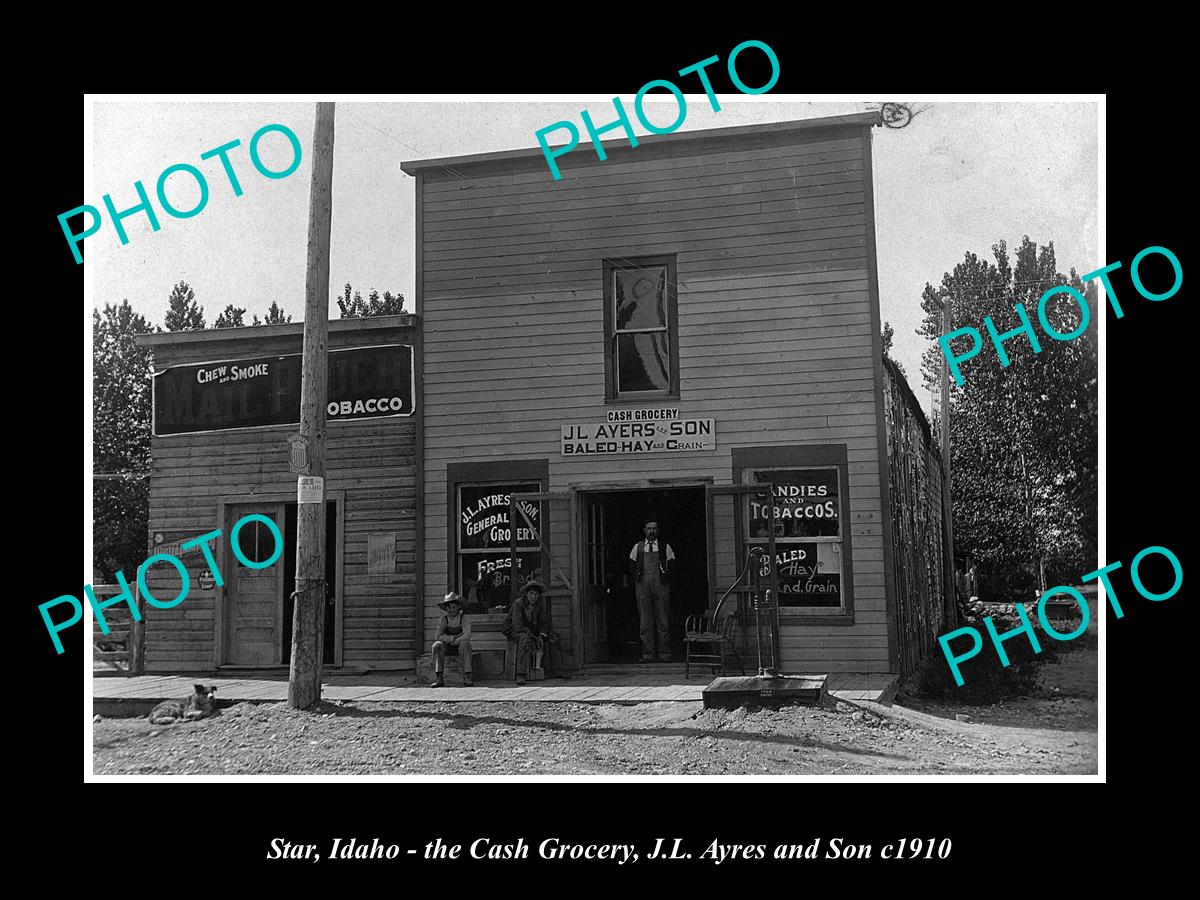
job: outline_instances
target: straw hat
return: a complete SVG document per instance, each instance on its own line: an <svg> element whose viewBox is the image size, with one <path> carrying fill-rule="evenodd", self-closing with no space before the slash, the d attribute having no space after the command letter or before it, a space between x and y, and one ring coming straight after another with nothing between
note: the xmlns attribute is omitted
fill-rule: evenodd
<svg viewBox="0 0 1200 900"><path fill-rule="evenodd" d="M444 599L436 605L444 611L448 611L448 608L451 603L457 603L461 609L464 603L460 595L453 591L451 591L446 594Z"/></svg>

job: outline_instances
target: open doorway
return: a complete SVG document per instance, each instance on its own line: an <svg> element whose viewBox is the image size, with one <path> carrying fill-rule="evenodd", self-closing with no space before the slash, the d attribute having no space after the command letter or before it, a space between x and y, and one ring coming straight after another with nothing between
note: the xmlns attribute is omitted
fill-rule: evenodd
<svg viewBox="0 0 1200 900"><path fill-rule="evenodd" d="M641 657L640 622L634 585L629 573L629 553L643 537L643 525L648 516L658 521L660 546L669 545L676 555L669 607L671 650L673 659L682 659L684 626L688 615L705 611L709 598L705 496L703 486L678 488L583 491L585 589L583 593L585 662L635 662Z"/></svg>

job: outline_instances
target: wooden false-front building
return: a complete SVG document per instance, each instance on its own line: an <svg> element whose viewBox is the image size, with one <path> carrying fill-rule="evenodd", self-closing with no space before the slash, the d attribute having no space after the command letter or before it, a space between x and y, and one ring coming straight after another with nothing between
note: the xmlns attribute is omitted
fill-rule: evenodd
<svg viewBox="0 0 1200 900"><path fill-rule="evenodd" d="M288 442L299 430L302 323L147 335L137 338L154 353L154 416L149 503L149 553L175 555L187 567L191 589L184 602L167 610L153 607L143 596L145 671L152 672L278 667L289 663L291 645L298 483L306 461L304 448ZM410 668L421 636L417 549L420 526L416 485L420 451L415 403L419 393L420 345L415 315L330 321L326 475L321 499L326 508L326 582L324 664L351 670ZM260 569L242 564L231 551L230 529L247 514L269 518L284 540L274 564ZM251 519L239 530L239 549L254 564L266 563L277 549L268 524ZM167 564L151 567L146 585L157 599L168 601L178 596L182 578ZM221 579L198 548L183 550L180 545L219 529L221 536L210 543Z"/></svg>
<svg viewBox="0 0 1200 900"><path fill-rule="evenodd" d="M403 163L416 180L416 315L330 322L325 665L343 671L424 668L445 591L463 594L480 638L479 675L500 674L502 607L534 577L547 584L557 670L569 672L627 663L640 655L638 612L625 568L649 516L676 555L669 649L679 660L687 616L711 609L736 581L752 548L766 548L779 609L781 662L784 673L908 674L930 649L945 619L942 466L917 400L882 358L871 164L873 113L640 139L638 148L608 142L606 162L585 145L558 159L564 177L555 181L538 149ZM197 549L182 553L192 585L187 602L163 611L144 602L146 672L277 667L289 662L299 449L288 442L298 429L301 324L142 336L155 355L155 414L150 491L150 552L180 555L182 543L213 531L221 585ZM229 550L229 529L247 513L271 518L285 544L275 565L259 570L241 564ZM730 595L744 623L736 636L750 671L757 664L748 584ZM275 551L269 528L253 521L243 528L239 546L256 562ZM147 584L156 597L175 597L179 578L163 565L153 567Z"/></svg>
<svg viewBox="0 0 1200 900"><path fill-rule="evenodd" d="M897 594L875 241L871 152L873 113L641 138L636 148L613 141L603 163L586 143L558 160L563 178L554 180L539 149L406 162L401 167L416 178L416 266L424 351L423 430L423 642L431 641L443 592L456 589L480 612L506 602L516 586L535 577L548 585L552 625L562 639L559 665L569 670L638 658L638 615L625 563L649 516L678 558L671 607L671 650L680 658L686 616L710 608L735 580L750 548L774 541L783 670L794 673L900 673L902 634L937 628L941 596L926 598L937 622L905 623ZM770 503L747 486L771 483ZM941 558L926 561L936 577Z"/></svg>

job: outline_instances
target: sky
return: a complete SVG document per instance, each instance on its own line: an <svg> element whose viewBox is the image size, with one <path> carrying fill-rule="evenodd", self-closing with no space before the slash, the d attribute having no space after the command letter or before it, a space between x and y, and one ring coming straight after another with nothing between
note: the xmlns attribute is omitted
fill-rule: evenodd
<svg viewBox="0 0 1200 900"><path fill-rule="evenodd" d="M314 104L282 102L136 102L123 98L93 103L91 178L81 202L103 209L102 195L109 193L118 212L138 204L134 182L141 180L159 215L159 232L139 213L122 220L130 241L123 246L107 217L99 232L84 242L96 308L128 298L135 310L161 325L172 286L181 279L192 286L210 324L229 303L247 309L246 322L276 301L299 322L303 316ZM882 319L895 327L895 357L906 367L910 383L927 406L929 396L920 390L920 356L928 344L914 333L921 319L920 294L927 281L935 284L969 251L991 259L991 246L1003 238L1013 248L1025 234L1039 244L1054 242L1059 271L1091 271L1107 262L1098 258L1098 114L1096 102L913 102L914 116L905 129L873 128L876 232ZM611 98L585 95L536 99L337 102L331 244L331 317L338 317L334 297L348 281L365 296L371 288L402 293L415 313L414 180L398 168L404 160L536 147L535 131L562 119L580 123L580 110L588 109L597 123L611 121ZM719 96L721 111L715 113L702 94L688 97L688 112L680 131L750 125L864 111L868 101L808 102L797 96ZM153 191L161 171L180 162L203 170L211 192L206 207L190 219L165 216ZM268 180L253 168L247 150L257 129L276 122L293 130L305 148L302 164L288 177ZM200 199L195 179L181 171L167 179L167 196L177 209L188 210ZM263 165L281 171L293 159L287 137L271 132L259 144ZM199 155L235 139L242 143L228 154L244 193L236 197L215 158L202 162ZM650 121L668 123L678 112L674 102L645 104Z"/></svg>

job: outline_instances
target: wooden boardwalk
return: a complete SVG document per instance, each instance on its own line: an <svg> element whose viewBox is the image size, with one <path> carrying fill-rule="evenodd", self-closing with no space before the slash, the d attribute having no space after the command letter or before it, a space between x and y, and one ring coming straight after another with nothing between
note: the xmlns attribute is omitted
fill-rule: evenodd
<svg viewBox="0 0 1200 900"><path fill-rule="evenodd" d="M332 674L323 680L322 697L325 701L362 702L527 702L637 703L669 701L698 702L713 676L707 674L688 677L675 674L588 674L567 679L551 679L518 686L508 681L490 681L463 688L457 674L448 674L446 687L429 688L424 677L418 679L412 672L341 676ZM246 677L212 676L154 675L124 678L94 678L93 699L103 706L142 705L167 699L182 699L192 692L194 683L215 684L220 705L236 701L277 702L287 699L287 677L285 673ZM895 674L829 674L827 684L829 693L842 699L887 702L896 680Z"/></svg>

